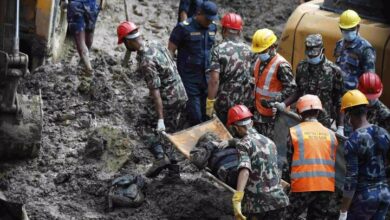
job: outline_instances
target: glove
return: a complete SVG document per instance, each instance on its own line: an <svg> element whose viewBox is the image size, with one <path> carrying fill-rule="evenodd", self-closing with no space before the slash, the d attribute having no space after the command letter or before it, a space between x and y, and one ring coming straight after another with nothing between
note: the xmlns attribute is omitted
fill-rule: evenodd
<svg viewBox="0 0 390 220"><path fill-rule="evenodd" d="M275 116L278 110L278 109L283 110L287 109L286 108L286 106L284 102L275 102L272 108L273 116Z"/></svg>
<svg viewBox="0 0 390 220"><path fill-rule="evenodd" d="M337 129L336 133L342 136L344 136L344 126L338 126Z"/></svg>
<svg viewBox="0 0 390 220"><path fill-rule="evenodd" d="M239 220L246 220L246 217L242 214L241 207L241 202L243 198L244 194L244 192L240 191L236 191L238 192L235 192L232 198L233 208L234 214L236 219Z"/></svg>
<svg viewBox="0 0 390 220"><path fill-rule="evenodd" d="M206 115L210 117L212 117L212 116L214 112L214 107L215 99L211 99L207 98L206 101Z"/></svg>
<svg viewBox="0 0 390 220"><path fill-rule="evenodd" d="M347 212L344 212L340 211L339 220L346 220L347 218Z"/></svg>
<svg viewBox="0 0 390 220"><path fill-rule="evenodd" d="M157 130L158 132L165 131L165 128L164 119L158 119L157 128Z"/></svg>

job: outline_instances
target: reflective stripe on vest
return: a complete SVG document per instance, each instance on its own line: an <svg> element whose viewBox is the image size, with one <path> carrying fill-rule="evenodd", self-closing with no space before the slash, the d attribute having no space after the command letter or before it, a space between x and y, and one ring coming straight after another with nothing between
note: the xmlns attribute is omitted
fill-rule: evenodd
<svg viewBox="0 0 390 220"><path fill-rule="evenodd" d="M271 98L275 98L281 95L282 88L282 84L277 78L277 72L279 67L281 63L288 63L283 57L278 54L276 54L267 65L264 69L262 73L259 72L259 67L260 69L261 62L259 58L256 61L254 71L254 75L256 83L255 99L257 110L261 115L268 116L272 116L272 108L265 108L261 103L262 99L266 100L270 100Z"/></svg>
<svg viewBox="0 0 390 220"><path fill-rule="evenodd" d="M292 192L326 191L334 191L335 183L335 155L337 143L334 133L318 122L304 122L290 129L290 132L294 149L293 160L291 166L291 186Z"/></svg>

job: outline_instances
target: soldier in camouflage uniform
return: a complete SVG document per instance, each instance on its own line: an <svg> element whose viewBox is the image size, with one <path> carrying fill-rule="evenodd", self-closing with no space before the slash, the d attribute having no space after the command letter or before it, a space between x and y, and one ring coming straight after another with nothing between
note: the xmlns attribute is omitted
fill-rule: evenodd
<svg viewBox="0 0 390 220"><path fill-rule="evenodd" d="M255 89L254 93L256 110L254 114L254 126L259 133L272 139L273 135L275 121L273 116L272 107L268 104L275 102L280 102L295 92L296 88L296 84L292 72L291 65L280 55L276 51L276 44L277 38L273 31L266 29L260 29L254 34L252 42L252 52L256 54L256 61L253 63L251 68L254 74L255 79Z"/></svg>
<svg viewBox="0 0 390 220"><path fill-rule="evenodd" d="M378 126L370 124L367 119L367 110L368 101L365 96L358 90L353 90L346 93L342 99L342 108L350 117L350 121L354 131L349 138L345 146L346 173L344 186L344 190L339 219L385 219L386 214L390 203L390 196L389 187L386 180L385 166L390 145L390 135L386 130Z"/></svg>
<svg viewBox="0 0 390 220"><path fill-rule="evenodd" d="M383 85L380 78L377 74L373 73L364 73L359 79L359 83L358 88L361 92L365 94L369 102L367 115L367 119L369 123L379 126L383 128L388 132L390 132L390 109L383 103L379 99L383 91ZM390 166L387 164L386 171L387 181L390 182ZM390 212L387 212L386 219L390 219Z"/></svg>
<svg viewBox="0 0 390 220"><path fill-rule="evenodd" d="M138 71L143 74L150 93L150 96L147 103L146 117L141 117L141 125L139 129L140 135L149 147L157 160L145 175L148 177L156 177L162 169L169 167L172 174L178 174L179 167L175 164L176 160L173 157L173 151L169 145L163 145L167 147L164 149L160 140L160 136L162 131L177 132L181 114L185 108L185 104L188 99L182 82L179 75L174 61L170 55L169 51L158 43L147 43L142 40L136 26L130 22L124 22L118 26L118 33L119 43L124 42L128 50L137 52L137 59L139 67Z"/></svg>
<svg viewBox="0 0 390 220"><path fill-rule="evenodd" d="M238 104L250 105L253 103L252 92L253 92L251 84L252 78L250 73L251 57L251 52L249 46L240 41L239 37L242 30L242 20L240 16L232 13L228 13L223 18L221 22L223 28L222 29L223 42L218 45L213 47L211 54L211 64L208 70L210 77L208 84L208 96L206 104L206 114L211 118L215 108L216 114L221 121L226 124L227 113L228 109Z"/></svg>
<svg viewBox="0 0 390 220"><path fill-rule="evenodd" d="M336 59L336 64L343 70L344 84L345 89L348 90L356 89L358 84L358 80L361 75L366 72L375 72L376 53L375 50L369 42L365 39L359 35L359 31L360 25L359 26L360 19L359 15L354 11L348 10L343 12L340 18L339 26L343 35L343 39L339 40L336 44L334 55Z"/></svg>
<svg viewBox="0 0 390 220"><path fill-rule="evenodd" d="M229 110L227 126L233 131L233 136L240 139L235 145L238 150L240 155L238 169L239 171L237 183L237 190L232 199L234 211L236 219L244 220L245 218L241 210L241 206L248 219L264 219L268 220L280 219L284 219L286 208L289 203L288 197L283 190L277 164L277 157L276 146L273 141L260 134L253 128L252 113L244 105L236 105Z"/></svg>
<svg viewBox="0 0 390 220"><path fill-rule="evenodd" d="M300 97L307 94L317 95L320 99L324 108L319 117L319 121L329 128L331 124L331 118L336 119L336 123L342 132L342 126L344 125L343 114L340 114L341 96L344 94L342 72L339 67L325 57L322 36L319 34L312 34L307 36L305 44L306 46L306 52L307 58L301 61L297 66L296 75L297 91L288 98L282 103L277 103L274 105L279 105L283 108L292 104Z"/></svg>

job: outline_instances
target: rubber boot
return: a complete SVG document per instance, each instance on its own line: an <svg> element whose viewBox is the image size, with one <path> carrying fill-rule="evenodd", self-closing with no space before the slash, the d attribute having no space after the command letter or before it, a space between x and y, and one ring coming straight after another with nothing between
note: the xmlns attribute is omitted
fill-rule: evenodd
<svg viewBox="0 0 390 220"><path fill-rule="evenodd" d="M155 157L156 159L153 163L153 164L148 170L145 174L146 177L151 178L155 177L165 168L170 164L170 162L169 158L165 155L162 147L161 144L156 144L152 146L150 150Z"/></svg>

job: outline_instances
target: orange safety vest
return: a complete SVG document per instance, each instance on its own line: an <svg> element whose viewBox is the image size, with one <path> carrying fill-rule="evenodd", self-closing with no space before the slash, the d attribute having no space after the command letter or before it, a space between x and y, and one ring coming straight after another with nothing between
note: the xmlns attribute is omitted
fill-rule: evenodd
<svg viewBox="0 0 390 220"><path fill-rule="evenodd" d="M292 163L291 166L291 192L329 191L334 192L335 188L335 167L336 147L338 144L334 132L325 127L320 122L303 122L291 128L290 129L290 133L294 150Z"/></svg>
<svg viewBox="0 0 390 220"><path fill-rule="evenodd" d="M256 61L254 71L254 75L256 84L255 97L255 101L257 110L261 115L266 116L273 116L272 109L264 107L261 103L261 99L269 100L276 97L280 96L282 91L283 87L282 83L278 80L277 75L278 69L281 63L288 63L280 54L276 54L266 66L261 74L259 74L259 68L262 61L258 58Z"/></svg>

